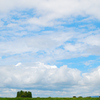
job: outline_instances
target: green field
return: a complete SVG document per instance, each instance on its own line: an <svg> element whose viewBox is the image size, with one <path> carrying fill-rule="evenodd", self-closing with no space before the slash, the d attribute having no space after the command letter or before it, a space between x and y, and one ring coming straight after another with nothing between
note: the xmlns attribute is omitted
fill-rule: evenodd
<svg viewBox="0 0 100 100"><path fill-rule="evenodd" d="M76 98L50 98L52 97L46 98L41 98L37 97L39 98L0 98L0 100L100 100L100 98L85 97L83 99L82 97Z"/></svg>

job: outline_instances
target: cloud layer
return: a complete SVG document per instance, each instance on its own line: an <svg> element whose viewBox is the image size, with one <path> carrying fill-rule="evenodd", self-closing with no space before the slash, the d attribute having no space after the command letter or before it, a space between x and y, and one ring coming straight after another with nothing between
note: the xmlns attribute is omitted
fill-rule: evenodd
<svg viewBox="0 0 100 100"><path fill-rule="evenodd" d="M100 38L99 31L100 30L96 31L88 32L84 34L77 33L73 31L70 30L69 32L62 32L62 31L54 33L55 32L51 32L48 34L42 33L42 35L32 36L30 37L26 36L28 37L19 38L15 38L11 40L3 41L0 42L1 45L0 46L1 49L0 50L1 62L6 61L4 62L8 63L8 61L12 63L12 60L14 63L12 64L16 64L18 62L26 61L26 59L28 63L30 59L31 62L36 62L38 61L46 63L52 63L57 61L55 60L59 60L73 58L82 57L80 56L86 57L92 55L100 56L100 41L99 36Z"/></svg>
<svg viewBox="0 0 100 100"><path fill-rule="evenodd" d="M100 92L99 87L99 80L100 76L99 73L100 69L99 65L100 47L100 13L98 12L100 8L100 0L69 0L41 0L43 1L37 0L0 0L0 76L2 76L0 80L0 87L1 91L0 96L15 96L16 92L21 89L34 91L33 92L35 96L71 96L75 95L79 96L80 95L84 96L95 95L99 95ZM72 62L74 66L73 65L70 69L65 62L60 61L66 59L72 59L74 58L85 57L86 60L90 56L96 57L97 62L92 59L92 57L85 62L81 62L87 67L91 64L95 63L92 71L86 73L80 72L83 70L78 70L84 66L81 66L75 70L75 67L80 63L80 59L76 65L75 62L77 61ZM55 64L63 62L60 68Z"/></svg>

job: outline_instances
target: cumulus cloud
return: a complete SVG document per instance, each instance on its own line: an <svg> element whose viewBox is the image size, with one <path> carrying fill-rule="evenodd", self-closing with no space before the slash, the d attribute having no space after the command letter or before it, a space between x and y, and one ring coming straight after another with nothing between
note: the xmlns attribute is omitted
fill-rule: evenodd
<svg viewBox="0 0 100 100"><path fill-rule="evenodd" d="M14 67L16 66L8 67L0 67L2 68L2 72L0 69L0 75L3 76L0 81L0 87L11 89L11 88L14 89L27 89L27 88L31 90L35 90L42 91L40 90L45 91L43 90L50 91L64 91L62 90L68 87L70 88L74 86L80 84L78 83L81 78L80 73L81 72L77 69L73 69L66 67L68 66L63 66L59 68L56 67L58 66L53 66L42 64L44 63L36 62L38 63L34 63L34 65L28 66L22 65L18 66ZM18 62L17 66L19 64Z"/></svg>
<svg viewBox="0 0 100 100"><path fill-rule="evenodd" d="M0 87L11 89L13 89L9 91L11 91L15 94L12 94L15 95L16 91L19 89L21 89L35 91L51 91L51 95L53 91L57 92L58 91L61 93L61 91L66 93L70 91L69 96L77 95L78 96L79 94L84 96L93 95L99 95L95 93L98 93L94 91L100 90L96 88L98 87L99 88L99 83L100 74L99 76L100 66L95 69L94 68L91 72L85 73L81 73L81 71L77 69L72 68L68 68L67 65L62 66L59 68L57 68L57 66L46 65L43 63L37 62L32 65L28 66L21 64L23 65L17 66L2 67L1 66L2 70L0 70L0 76L2 76L0 82ZM68 96L67 94L60 94L63 96ZM91 92L93 89L94 93ZM88 95L87 93L86 91L88 91ZM76 90L75 92L73 91ZM83 90L80 90L81 89ZM13 90L15 91L12 91ZM49 93L48 94L49 96Z"/></svg>
<svg viewBox="0 0 100 100"><path fill-rule="evenodd" d="M98 86L99 88L99 83L98 85L100 78L100 66L99 66L96 68L91 72L89 73L84 73L83 76L84 78L83 79L85 84L88 85L91 83L90 87L91 86L92 87L93 86L97 87Z"/></svg>
<svg viewBox="0 0 100 100"><path fill-rule="evenodd" d="M37 84L47 89L49 88L49 85L51 85L51 89L53 85L55 86L56 84L63 83L67 85L72 84L77 84L77 82L80 78L79 73L80 75L80 71L76 69L71 69L66 66L62 66L61 68L58 68L55 66L46 65L42 63L36 62L38 63L34 63L35 65L27 67L23 65L21 67L21 63L18 63L15 68L14 66L12 67L2 67L2 72L0 72L3 77L3 79L1 79L1 85L6 86L6 85L10 87L14 87L19 86L21 89L21 85L24 88L36 88ZM11 85L10 84L11 82L15 82ZM45 84L48 86L45 87L44 83ZM3 73L6 73L4 76ZM44 86L42 86L43 84Z"/></svg>

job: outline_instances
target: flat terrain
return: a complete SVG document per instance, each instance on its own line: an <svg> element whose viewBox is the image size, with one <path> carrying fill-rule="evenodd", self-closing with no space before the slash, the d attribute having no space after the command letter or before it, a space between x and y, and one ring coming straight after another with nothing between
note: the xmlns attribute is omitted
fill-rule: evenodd
<svg viewBox="0 0 100 100"><path fill-rule="evenodd" d="M41 98L37 97L39 98L0 98L0 100L100 100L100 98L94 98L90 97L80 98L82 97L78 98L50 98L52 97L46 98Z"/></svg>

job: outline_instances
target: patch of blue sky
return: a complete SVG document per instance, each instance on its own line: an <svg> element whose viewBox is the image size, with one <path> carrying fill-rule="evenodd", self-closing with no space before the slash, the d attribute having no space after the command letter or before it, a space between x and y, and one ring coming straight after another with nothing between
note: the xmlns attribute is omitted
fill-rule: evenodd
<svg viewBox="0 0 100 100"><path fill-rule="evenodd" d="M64 42L64 44L68 44L67 43L74 45L76 43L77 39L76 38L72 38L72 39Z"/></svg>
<svg viewBox="0 0 100 100"><path fill-rule="evenodd" d="M37 53L36 51L37 55L43 55L47 53L43 50L39 50Z"/></svg>
<svg viewBox="0 0 100 100"><path fill-rule="evenodd" d="M32 62L32 59L30 60L29 58L31 57L32 58L33 54L30 52L24 52L26 53L18 54L6 54L1 57L0 62L0 66L3 65L13 65L11 64L15 65L20 62L23 63L27 63ZM27 55L28 55L28 56L27 57ZM22 59L19 59L20 58ZM11 59L13 60L10 60Z"/></svg>
<svg viewBox="0 0 100 100"><path fill-rule="evenodd" d="M63 49L64 51L64 45L62 45L56 48L57 49Z"/></svg>
<svg viewBox="0 0 100 100"><path fill-rule="evenodd" d="M51 31L49 32L54 31L58 31L58 29L54 27L45 27L40 31L49 31L47 32Z"/></svg>
<svg viewBox="0 0 100 100"><path fill-rule="evenodd" d="M81 17L79 16L75 18L72 18L71 22L69 18L69 20L67 19L65 19L61 20L63 19L59 19L57 20L62 22L61 26L65 27L70 28L72 27L76 29L76 31L81 29L85 29L85 33L87 31L94 30L98 28L100 28L100 21L99 21L95 19L89 19L89 16L85 17Z"/></svg>
<svg viewBox="0 0 100 100"><path fill-rule="evenodd" d="M10 12L10 16L9 14L7 19L3 18L0 20L2 21L4 26L3 25L3 29L2 26L0 30L2 31L5 30L10 30L11 28L5 27L9 24L18 24L18 21L24 21L29 18L31 18L36 15L35 13L37 12L33 9L27 9L23 11L15 11L15 10ZM24 25L21 26L23 27L28 26L24 24ZM33 14L33 12L34 12L34 13ZM12 28L12 29L13 29L14 28Z"/></svg>
<svg viewBox="0 0 100 100"><path fill-rule="evenodd" d="M37 35L39 32L40 31L35 32L37 31L29 31L26 29L22 30L18 29L18 30L11 27L12 28L8 27L2 27L4 28L0 28L0 32L1 30L0 35L1 36L7 39L10 39L14 37L29 37ZM24 25L20 27L24 28L26 26ZM15 34L18 33L20 34Z"/></svg>
<svg viewBox="0 0 100 100"><path fill-rule="evenodd" d="M52 33L53 32L58 32L58 29L54 27L45 27L39 26L39 29L35 30L28 30L26 29L23 31L27 32L29 37L31 36L44 35L48 35ZM27 27L29 25L23 25L20 27ZM19 32L21 31L19 30L18 30Z"/></svg>
<svg viewBox="0 0 100 100"><path fill-rule="evenodd" d="M95 29L100 28L100 21L98 20L92 20L91 24L92 22L96 27L97 28Z"/></svg>
<svg viewBox="0 0 100 100"><path fill-rule="evenodd" d="M11 15L12 19L17 20L21 20L19 19L24 20L22 19L26 20L24 19L29 18L36 16L36 11L33 9L24 9L26 10L19 11L15 10L11 12Z"/></svg>
<svg viewBox="0 0 100 100"><path fill-rule="evenodd" d="M4 55L3 54L2 59L10 58L9 57L19 56L21 54L12 54L14 55L6 54L8 55Z"/></svg>
<svg viewBox="0 0 100 100"><path fill-rule="evenodd" d="M0 41L6 40L5 41L5 42L9 40L13 40L14 37L19 38L23 38L28 37L26 38L31 37L35 37L41 35L43 35L42 31L35 31L21 30L14 30L10 28L5 28L7 29L2 29L0 33L0 39L1 37ZM23 27L24 27L24 26L23 25Z"/></svg>
<svg viewBox="0 0 100 100"><path fill-rule="evenodd" d="M57 32L58 29L57 28L49 27L40 27L39 26L40 30L26 30L28 29L23 30L27 33L28 33L28 34L21 36L24 37L28 37L37 36L48 35L52 33L53 32ZM16 32L20 33L21 31L22 30L17 30ZM20 26L23 27L27 27L27 25L22 25L24 26ZM23 32L24 31L22 31L22 32Z"/></svg>
<svg viewBox="0 0 100 100"><path fill-rule="evenodd" d="M40 50L34 54L34 57L37 59L37 58L41 58L42 59L43 57L46 56L47 53L44 50ZM42 58L41 57L42 57Z"/></svg>
<svg viewBox="0 0 100 100"><path fill-rule="evenodd" d="M90 68L95 68L99 66L100 64L100 57L98 56L90 55L92 56L84 57L80 57L68 59L58 60L56 62L57 67L59 68L61 66L66 65L70 68L76 68L83 72L87 72ZM87 64L87 65L86 66L86 64Z"/></svg>
<svg viewBox="0 0 100 100"><path fill-rule="evenodd" d="M3 19L0 20L2 21L4 25L8 25L8 21Z"/></svg>

